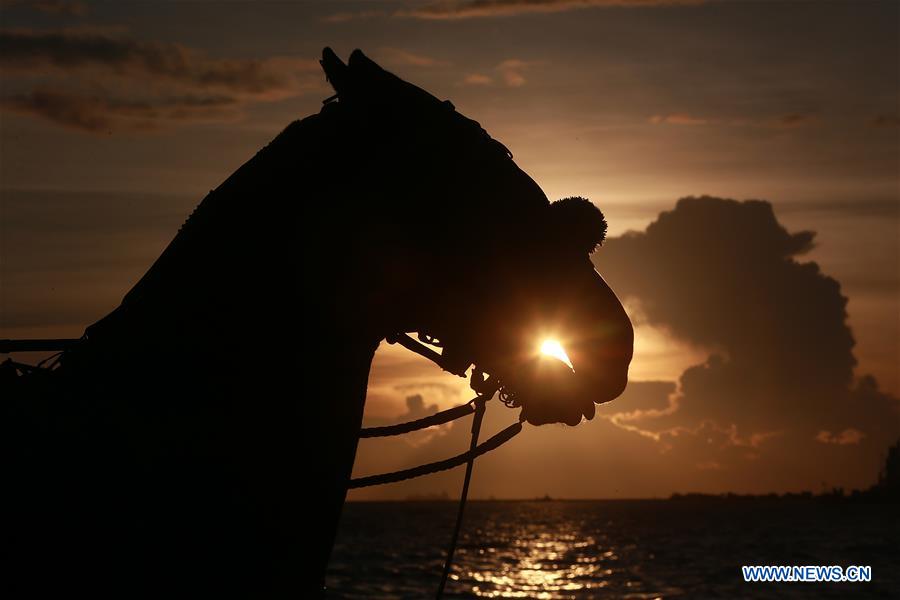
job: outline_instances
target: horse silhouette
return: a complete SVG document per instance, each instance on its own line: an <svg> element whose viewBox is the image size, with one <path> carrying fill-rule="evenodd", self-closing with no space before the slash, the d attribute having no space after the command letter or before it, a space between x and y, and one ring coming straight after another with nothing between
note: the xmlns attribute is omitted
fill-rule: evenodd
<svg viewBox="0 0 900 600"><path fill-rule="evenodd" d="M203 200L159 258L113 312L88 328L82 339L59 357L55 368L5 380L5 437L11 448L4 495L11 501L6 520L7 570L19 596L42 596L82 590L97 596L310 596L321 589L357 446L371 361L380 341L399 332L425 332L443 344L442 366L461 375L474 364L515 393L527 422L575 424L594 415L594 404L614 399L625 387L633 340L632 327L618 299L594 269L588 255L606 234L602 214L588 201L576 197L551 204L536 183L515 165L507 149L449 104L387 72L356 50L346 64L326 48L321 63L336 93L318 113L293 123ZM564 378L540 374L532 367L536 342L549 333L562 340L574 368Z"/></svg>

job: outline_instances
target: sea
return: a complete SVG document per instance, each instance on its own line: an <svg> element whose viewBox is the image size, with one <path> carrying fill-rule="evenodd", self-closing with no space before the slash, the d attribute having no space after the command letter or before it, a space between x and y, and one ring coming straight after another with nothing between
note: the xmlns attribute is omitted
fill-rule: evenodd
<svg viewBox="0 0 900 600"><path fill-rule="evenodd" d="M687 497L663 500L537 501L472 501L467 504L463 528L444 598L627 599L681 598L900 598L900 513L897 504L821 499ZM458 508L453 501L346 503L327 578L328 598L434 598ZM741 565L807 565L872 566L871 583L745 583Z"/></svg>

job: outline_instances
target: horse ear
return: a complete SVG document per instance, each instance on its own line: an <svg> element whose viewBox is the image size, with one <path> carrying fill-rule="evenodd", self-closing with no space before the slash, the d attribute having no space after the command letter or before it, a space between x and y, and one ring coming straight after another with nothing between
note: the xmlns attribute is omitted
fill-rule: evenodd
<svg viewBox="0 0 900 600"><path fill-rule="evenodd" d="M381 108L389 107L400 108L405 111L412 110L420 110L425 111L437 109L446 110L446 105L435 97L419 87L407 82L386 70L365 55L361 50L357 49L352 52L346 65L329 48L325 48L321 63L329 80L337 93L343 100Z"/></svg>
<svg viewBox="0 0 900 600"><path fill-rule="evenodd" d="M550 206L552 232L556 242L563 247L568 247L580 253L590 254L605 240L607 225L604 215L593 203L583 197L570 197L553 202Z"/></svg>
<svg viewBox="0 0 900 600"><path fill-rule="evenodd" d="M347 74L348 68L335 53L330 47L324 47L320 63L325 73L327 80L330 82L336 93L340 94L346 91L348 74Z"/></svg>
<svg viewBox="0 0 900 600"><path fill-rule="evenodd" d="M349 67L355 70L363 70L372 73L379 73L384 71L379 65L369 58L359 49L355 49L351 54L348 63Z"/></svg>
<svg viewBox="0 0 900 600"><path fill-rule="evenodd" d="M395 96L404 83L400 78L384 69L374 61L369 58L359 49L355 49L351 54L347 63L349 75L353 78L355 88L366 95L370 101Z"/></svg>

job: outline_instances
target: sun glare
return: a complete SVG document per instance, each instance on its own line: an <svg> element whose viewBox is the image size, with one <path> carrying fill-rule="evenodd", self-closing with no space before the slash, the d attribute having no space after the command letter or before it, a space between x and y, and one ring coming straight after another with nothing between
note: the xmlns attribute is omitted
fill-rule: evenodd
<svg viewBox="0 0 900 600"><path fill-rule="evenodd" d="M554 358L564 363L574 370L572 363L561 345L558 341L551 339L547 339L542 342L540 349L541 354Z"/></svg>

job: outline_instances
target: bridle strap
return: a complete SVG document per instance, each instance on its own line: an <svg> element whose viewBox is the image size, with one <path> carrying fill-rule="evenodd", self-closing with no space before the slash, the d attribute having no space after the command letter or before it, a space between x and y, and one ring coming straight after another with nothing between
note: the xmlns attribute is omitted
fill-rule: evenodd
<svg viewBox="0 0 900 600"><path fill-rule="evenodd" d="M465 377L468 368L468 364L461 368L455 368L447 363L443 355L422 343L414 339L404 332L400 332L386 336L385 341L390 344L398 343L402 346L420 355L436 364L444 370L458 376Z"/></svg>

